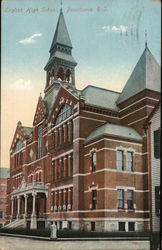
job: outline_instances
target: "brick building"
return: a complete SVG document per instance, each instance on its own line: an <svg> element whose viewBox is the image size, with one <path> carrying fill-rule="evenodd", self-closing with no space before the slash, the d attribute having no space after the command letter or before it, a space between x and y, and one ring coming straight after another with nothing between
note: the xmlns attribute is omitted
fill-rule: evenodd
<svg viewBox="0 0 162 250"><path fill-rule="evenodd" d="M5 223L6 219L6 215L7 201L6 196L7 198L7 178L9 178L9 168L0 168L0 227L2 227Z"/></svg>
<svg viewBox="0 0 162 250"><path fill-rule="evenodd" d="M121 93L89 85L82 90L78 90L75 81L75 68L77 64L72 55L72 45L61 9L50 51L50 57L45 67L46 75L46 83L43 97L39 97L33 121L33 127L26 127L18 122L10 150L10 178L8 182L8 220L9 226L28 226L32 228L48 226L54 221L58 228L80 229L102 231L140 231L150 229L149 194L150 190L149 181L147 136L143 129L145 121L160 99L160 67L146 45L144 51L125 85Z"/></svg>

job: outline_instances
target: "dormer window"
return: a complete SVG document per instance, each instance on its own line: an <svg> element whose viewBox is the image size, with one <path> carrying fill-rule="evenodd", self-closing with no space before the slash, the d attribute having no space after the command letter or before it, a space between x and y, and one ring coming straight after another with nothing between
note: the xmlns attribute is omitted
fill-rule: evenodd
<svg viewBox="0 0 162 250"><path fill-rule="evenodd" d="M63 121L69 117L73 114L73 108L70 106L66 104L61 108L61 109L56 119L55 124L56 125Z"/></svg>

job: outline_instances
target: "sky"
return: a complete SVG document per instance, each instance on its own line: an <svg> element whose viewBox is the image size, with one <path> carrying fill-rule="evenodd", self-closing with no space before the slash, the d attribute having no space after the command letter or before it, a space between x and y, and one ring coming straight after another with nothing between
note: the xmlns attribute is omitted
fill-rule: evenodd
<svg viewBox="0 0 162 250"><path fill-rule="evenodd" d="M72 54L78 64L75 71L76 82L76 86L79 90L85 87L89 84L117 91L121 91L140 57L145 47L146 39L149 48L160 65L161 43L160 37L161 31L161 8L160 0L66 0L62 0L62 6L65 20L73 46ZM49 51L55 31L61 5L61 0L2 0L2 14L1 65L1 159L0 167L9 167L9 151L18 121L20 120L24 126L32 126L34 116L39 96L44 91L46 76L44 69L49 57Z"/></svg>

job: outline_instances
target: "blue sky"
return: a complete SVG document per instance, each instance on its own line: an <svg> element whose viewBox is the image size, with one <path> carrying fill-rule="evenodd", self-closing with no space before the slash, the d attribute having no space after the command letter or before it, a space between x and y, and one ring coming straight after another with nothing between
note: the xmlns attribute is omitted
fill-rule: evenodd
<svg viewBox="0 0 162 250"><path fill-rule="evenodd" d="M121 91L143 51L145 46L145 30L147 30L147 38L148 46L155 58L160 64L160 48L161 10L160 1L154 0L63 0L63 12L73 46L73 55L78 64L76 68L76 85L80 90L88 84L90 84L114 90ZM6 152L2 161L4 166L8 164L8 153L17 121L20 120L26 125L32 125L33 117L38 99L39 93L43 91L45 85L46 75L44 69L49 57L49 51L54 34L60 9L60 0L3 0L2 7L2 55L1 59L2 81L2 137L7 131L8 137L3 147L2 151ZM17 111L21 105L22 113ZM12 125L9 121L12 114ZM24 108L28 110L28 112L24 112Z"/></svg>
<svg viewBox="0 0 162 250"><path fill-rule="evenodd" d="M78 64L76 71L76 82L78 87L83 84L93 83L97 85L104 84L107 88L115 82L117 76L119 76L117 89L120 90L143 51L144 47L145 33L145 28L147 31L148 46L157 60L160 61L160 4L158 1L144 0L118 0L67 0L63 2L63 9L65 18L73 46L73 54ZM52 41L58 17L60 5L60 1L50 0L20 0L6 0L3 5L2 20L2 67L18 73L23 72L26 77L32 75L41 75L45 82L45 73L43 69L47 61L49 56L48 52ZM42 36L35 38L36 42L32 44L21 44L19 41L38 33ZM121 35L119 31L111 31L112 26L118 28L121 26L127 27L127 34Z"/></svg>

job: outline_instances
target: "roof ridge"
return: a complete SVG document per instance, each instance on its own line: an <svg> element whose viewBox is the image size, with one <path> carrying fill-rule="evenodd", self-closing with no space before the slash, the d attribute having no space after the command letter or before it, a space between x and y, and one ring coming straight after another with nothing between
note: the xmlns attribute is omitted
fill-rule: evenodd
<svg viewBox="0 0 162 250"><path fill-rule="evenodd" d="M80 91L84 91L86 88L90 87L99 88L97 89L105 90L109 92L112 92L120 94L121 92L116 91L109 89L105 89L107 88L100 87L93 85L89 84L91 85L87 85L83 90Z"/></svg>

